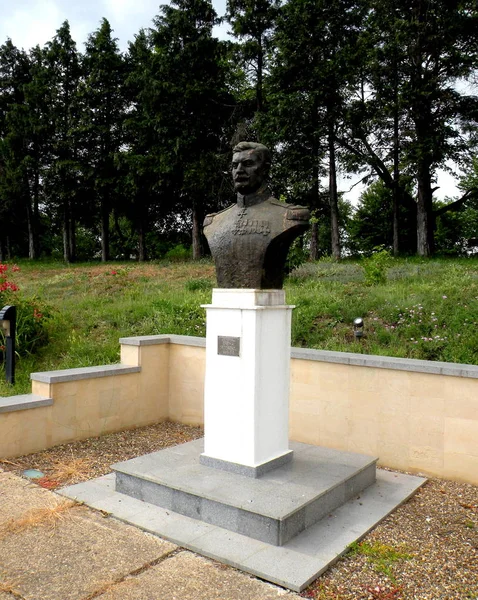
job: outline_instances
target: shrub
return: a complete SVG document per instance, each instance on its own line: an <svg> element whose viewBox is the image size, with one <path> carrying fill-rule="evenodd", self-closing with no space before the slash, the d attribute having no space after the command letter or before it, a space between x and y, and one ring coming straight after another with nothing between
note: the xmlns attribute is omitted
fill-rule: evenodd
<svg viewBox="0 0 478 600"><path fill-rule="evenodd" d="M50 317L50 310L36 298L24 298L21 294L17 285L7 279L7 275L9 270L9 266L4 264L0 264L0 308L6 305L12 305L16 307L17 311L16 334L16 351L19 356L33 353L40 347L46 343L48 338L46 325ZM2 329L0 332L0 355L3 359L3 351L5 344L5 337ZM12 272L19 270L15 265L11 269Z"/></svg>
<svg viewBox="0 0 478 600"><path fill-rule="evenodd" d="M178 244L169 250L165 255L165 259L174 262L185 262L191 258L191 248L186 248L183 244Z"/></svg>
<svg viewBox="0 0 478 600"><path fill-rule="evenodd" d="M384 249L380 249L375 252L369 257L362 259L361 264L364 270L365 280L366 285L377 285L385 283L387 279L387 271L392 263L392 258L388 250Z"/></svg>
<svg viewBox="0 0 478 600"><path fill-rule="evenodd" d="M213 285L212 281L207 279L201 278L199 279L191 279L186 282L185 285L186 290L191 291L208 291L212 289Z"/></svg>

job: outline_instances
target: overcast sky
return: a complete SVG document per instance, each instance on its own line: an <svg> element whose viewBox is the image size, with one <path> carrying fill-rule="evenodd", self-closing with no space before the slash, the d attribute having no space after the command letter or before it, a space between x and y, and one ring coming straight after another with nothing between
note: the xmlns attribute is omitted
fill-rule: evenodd
<svg viewBox="0 0 478 600"><path fill-rule="evenodd" d="M73 39L76 41L78 49L83 52L87 36L98 28L103 17L107 18L110 23L121 50L126 51L129 41L133 41L135 35L140 29L151 26L152 20L159 12L159 6L166 2L154 0L0 0L0 45L10 38L15 46L28 50L38 44L42 46L54 36L56 31L65 20L69 21ZM441 187L435 194L439 199L447 195L451 196L458 193L454 184L454 178L448 174L442 174L437 182ZM339 191L347 191L356 179L350 180L339 177ZM226 0L213 0L213 4L219 16L224 14ZM215 29L215 33L218 37L225 38L228 27L226 23ZM357 185L348 197L355 201L363 188Z"/></svg>
<svg viewBox="0 0 478 600"><path fill-rule="evenodd" d="M166 2L158 0L23 0L0 0L0 43L3 44L7 38L11 38L15 46L28 50L37 44L43 45L52 38L65 20L69 21L73 38L77 43L78 49L83 51L87 36L98 28L102 17L107 18L113 29L121 50L126 50L128 41L132 41L140 29L151 26L152 20L159 12L159 6ZM225 0L212 0L216 10L220 17L225 11ZM224 25L215 34L222 37L228 26Z"/></svg>

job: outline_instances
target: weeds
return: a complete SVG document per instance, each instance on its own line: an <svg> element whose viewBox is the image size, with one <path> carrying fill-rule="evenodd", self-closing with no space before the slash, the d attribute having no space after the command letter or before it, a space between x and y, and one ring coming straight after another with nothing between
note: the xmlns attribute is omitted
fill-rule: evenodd
<svg viewBox="0 0 478 600"><path fill-rule="evenodd" d="M389 252L384 249L382 249L375 252L369 257L362 259L361 264L364 270L365 278L365 284L370 286L374 285L385 284L387 279L387 270L392 264L392 258Z"/></svg>
<svg viewBox="0 0 478 600"><path fill-rule="evenodd" d="M207 291L212 289L213 285L212 281L207 279L192 279L187 281L185 285L185 289L191 292L198 291Z"/></svg>
<svg viewBox="0 0 478 600"><path fill-rule="evenodd" d="M7 594L11 594L11 595L16 597L20 597L20 594L18 590L18 582L16 581L10 580L6 580L4 581L0 581L0 592L3 592Z"/></svg>
<svg viewBox="0 0 478 600"><path fill-rule="evenodd" d="M92 459L86 458L81 458L72 456L71 459L54 462L52 472L49 479L59 483L64 483L73 479L77 481L87 480L90 476Z"/></svg>
<svg viewBox="0 0 478 600"><path fill-rule="evenodd" d="M352 555L362 555L367 557L368 562L372 565L376 572L387 577L390 581L395 582L393 567L395 563L405 560L409 560L413 558L411 554L391 546L377 542L368 542L364 541L359 543L356 542L350 545L349 550ZM394 596L390 596L392 599Z"/></svg>
<svg viewBox="0 0 478 600"><path fill-rule="evenodd" d="M0 539L13 534L17 534L29 528L42 526L53 527L61 520L67 518L72 507L76 506L75 502L71 501L51 501L49 506L33 509L29 511L19 518L11 519L0 525Z"/></svg>

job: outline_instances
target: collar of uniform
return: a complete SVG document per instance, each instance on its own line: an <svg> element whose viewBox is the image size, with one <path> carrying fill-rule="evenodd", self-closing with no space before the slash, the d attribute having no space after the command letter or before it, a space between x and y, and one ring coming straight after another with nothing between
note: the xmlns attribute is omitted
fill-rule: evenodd
<svg viewBox="0 0 478 600"><path fill-rule="evenodd" d="M253 193L247 195L237 194L237 206L241 208L246 208L260 203L266 200L271 197L271 193L268 187L267 183L265 183L257 190Z"/></svg>

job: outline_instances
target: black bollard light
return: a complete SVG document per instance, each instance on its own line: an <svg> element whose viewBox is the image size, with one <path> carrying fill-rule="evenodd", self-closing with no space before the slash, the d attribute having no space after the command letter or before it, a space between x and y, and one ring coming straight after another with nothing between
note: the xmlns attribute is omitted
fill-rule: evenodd
<svg viewBox="0 0 478 600"><path fill-rule="evenodd" d="M7 383L14 384L15 382L15 346L16 324L16 306L6 306L0 310L0 324L4 332L6 343L5 345L6 349L6 362L5 360L6 379Z"/></svg>

